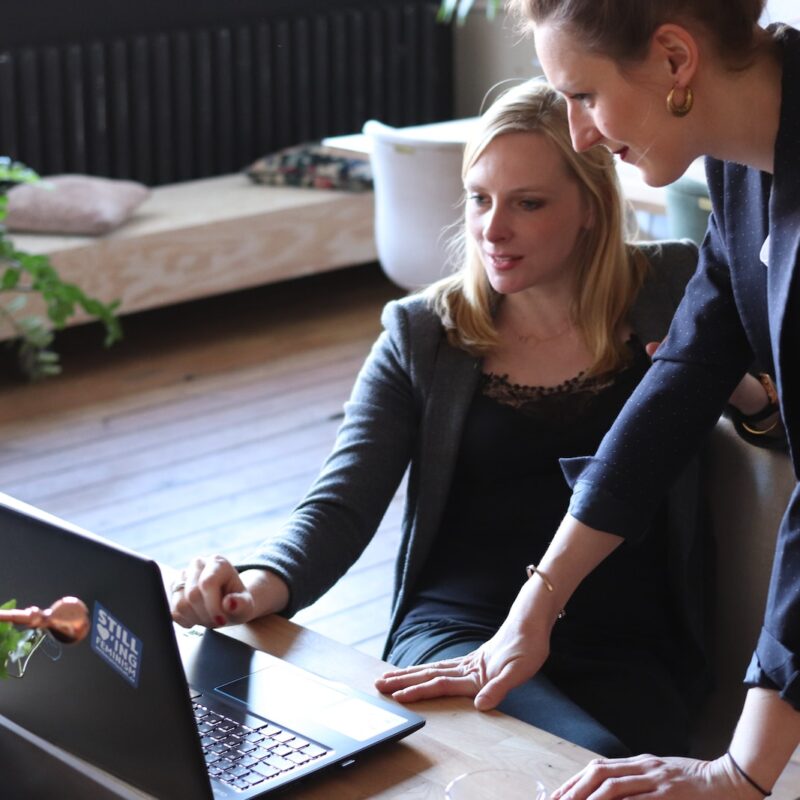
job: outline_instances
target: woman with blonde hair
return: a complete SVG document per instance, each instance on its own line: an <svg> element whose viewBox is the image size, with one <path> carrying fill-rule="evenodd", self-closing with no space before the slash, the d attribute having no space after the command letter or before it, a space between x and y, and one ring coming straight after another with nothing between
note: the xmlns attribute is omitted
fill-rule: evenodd
<svg viewBox="0 0 800 800"><path fill-rule="evenodd" d="M506 133L536 133L547 138L568 169L580 182L586 203L590 206L593 224L583 229L575 257L577 265L571 301L571 316L582 329L583 338L593 357L592 371L599 373L616 368L628 358L625 345L616 334L641 285L647 270L647 259L643 252L625 244L625 217L615 170L607 156L599 151L578 156L572 148L562 100L542 82L533 80L506 91L483 115L479 129L465 146L462 177L466 183L470 170L493 140ZM429 287L426 293L441 316L453 342L476 352L486 352L499 342L495 316L497 297L486 270L478 241L464 231L459 240L463 267L452 276Z"/></svg>
<svg viewBox="0 0 800 800"><path fill-rule="evenodd" d="M384 327L357 379L333 450L314 485L275 538L265 541L251 558L235 567L222 556L193 559L171 597L173 617L183 625L240 623L271 612L292 615L318 598L342 576L369 543L407 468L410 473L385 657L400 667L468 653L497 634L529 574L547 580L536 567L568 506L569 492L558 459L592 452L651 363L642 343L661 340L695 265L695 248L686 242L638 247L625 243L622 206L613 160L606 150L574 154L569 141L566 103L545 84L531 80L504 93L483 116L464 158L465 214L462 268L422 292L386 306L382 319ZM705 660L701 645L699 566L704 536L698 524L696 466L688 468L656 515L652 536L613 555L575 595L553 638L549 660L538 674L510 693L501 709L603 754L622 755L644 747L661 753L686 747L691 704L705 692ZM378 687L389 690L394 679L389 675Z"/></svg>

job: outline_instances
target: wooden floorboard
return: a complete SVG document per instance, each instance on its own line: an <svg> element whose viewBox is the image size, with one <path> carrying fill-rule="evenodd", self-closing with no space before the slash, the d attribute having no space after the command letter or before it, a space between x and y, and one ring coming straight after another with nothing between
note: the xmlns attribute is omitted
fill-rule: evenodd
<svg viewBox="0 0 800 800"><path fill-rule="evenodd" d="M80 443L97 435L120 435L127 432L138 432L175 421L177 406L181 415L192 416L236 410L256 400L282 396L325 379L334 378L357 368L372 337L366 336L349 342L275 360L262 367L235 370L188 384L180 383L166 388L138 393L114 400L109 404L88 404L69 413L60 413L61 427L57 433L53 431L47 414L37 421L27 420L23 431L16 430L17 419L0 425L3 436L0 446L7 456L6 463L13 461L13 451L18 451L26 458L35 452L51 453L56 449Z"/></svg>
<svg viewBox="0 0 800 800"><path fill-rule="evenodd" d="M57 345L63 354L64 374L40 385L20 383L8 352L0 359L0 487L5 492L167 564L180 567L193 555L223 552L242 559L267 536L275 535L314 479L333 442L353 380L378 331L381 307L400 294L373 265L131 316L124 320L125 340L119 347L104 350L96 326L84 326L58 334ZM324 597L297 617L306 625L379 656L387 623L402 503L398 494L372 543L345 577Z"/></svg>
<svg viewBox="0 0 800 800"><path fill-rule="evenodd" d="M236 445L245 446L290 428L297 430L330 419L340 412L352 381L352 374L345 374L334 381L316 383L309 377L310 385L295 393L284 403L270 399L247 408L230 409L227 414L215 414L196 417L181 415L181 408L174 408L175 419L166 420L156 427L116 434L99 431L97 438L86 438L71 445L55 445L52 451L42 450L26 453L16 450L0 468L0 483L12 487L52 482L50 492L68 491L98 475L106 478L119 472L126 474L228 450ZM67 475L67 471L79 471L79 475ZM49 491L45 488L36 490L42 493Z"/></svg>

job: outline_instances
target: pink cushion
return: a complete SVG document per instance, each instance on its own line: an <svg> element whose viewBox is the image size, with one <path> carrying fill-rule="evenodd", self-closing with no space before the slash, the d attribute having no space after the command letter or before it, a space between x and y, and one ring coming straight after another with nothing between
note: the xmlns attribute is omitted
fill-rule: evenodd
<svg viewBox="0 0 800 800"><path fill-rule="evenodd" d="M8 192L8 212L5 222L7 230L57 234L98 235L107 233L125 222L149 195L149 189L140 183L81 175L60 175L43 178L40 182L16 186Z"/></svg>

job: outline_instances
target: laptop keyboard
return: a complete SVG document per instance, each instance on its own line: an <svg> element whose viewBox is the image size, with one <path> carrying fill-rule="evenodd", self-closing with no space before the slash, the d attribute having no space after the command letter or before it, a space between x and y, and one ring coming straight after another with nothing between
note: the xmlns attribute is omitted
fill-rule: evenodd
<svg viewBox="0 0 800 800"><path fill-rule="evenodd" d="M241 791L247 790L320 758L331 750L304 739L271 723L251 717L252 725L242 724L206 707L197 701L193 701L194 713L208 770L210 777Z"/></svg>

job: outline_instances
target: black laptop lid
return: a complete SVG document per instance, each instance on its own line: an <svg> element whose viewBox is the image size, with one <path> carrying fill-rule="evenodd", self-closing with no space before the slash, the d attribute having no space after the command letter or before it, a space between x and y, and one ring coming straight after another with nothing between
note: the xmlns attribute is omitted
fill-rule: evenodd
<svg viewBox="0 0 800 800"><path fill-rule="evenodd" d="M18 607L36 605L45 608L64 595L78 596L88 607L92 623L89 637L76 645L65 646L48 639L47 652L35 652L22 679L0 680L0 712L26 729L164 800L212 797L158 566L151 561L117 547L0 494L0 602L15 598Z"/></svg>

